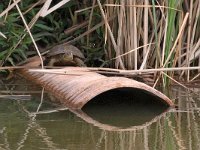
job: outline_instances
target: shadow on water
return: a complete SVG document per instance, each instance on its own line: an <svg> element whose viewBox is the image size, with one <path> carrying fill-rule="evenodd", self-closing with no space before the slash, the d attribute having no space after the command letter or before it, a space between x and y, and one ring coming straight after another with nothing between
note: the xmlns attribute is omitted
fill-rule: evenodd
<svg viewBox="0 0 200 150"><path fill-rule="evenodd" d="M139 126L145 124L145 123L150 121L154 118L167 110L168 108L161 100L153 95L142 90L135 89L131 88L118 88L120 89L116 89L105 92L96 97L87 103L82 109L85 114L84 115L89 117L102 124L105 124L118 127L121 128L125 128L133 126Z"/></svg>

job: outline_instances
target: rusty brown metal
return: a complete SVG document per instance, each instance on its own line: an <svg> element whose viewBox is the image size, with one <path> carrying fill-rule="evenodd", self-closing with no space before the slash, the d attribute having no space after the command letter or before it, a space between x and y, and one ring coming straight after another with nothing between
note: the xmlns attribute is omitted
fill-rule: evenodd
<svg viewBox="0 0 200 150"><path fill-rule="evenodd" d="M31 72L30 70L26 69L21 70L20 73L22 75L26 78L42 86L49 92L53 94L61 103L70 108L75 109L80 109L93 98L100 94L105 92L109 90L120 88L132 88L145 91L156 97L165 104L169 106L173 106L173 102L166 96L160 92L153 88L143 83L130 79L123 77L107 77L94 72L89 71L87 68L73 67L68 67L61 69L57 69L57 72L63 72L61 73L54 74L38 72Z"/></svg>

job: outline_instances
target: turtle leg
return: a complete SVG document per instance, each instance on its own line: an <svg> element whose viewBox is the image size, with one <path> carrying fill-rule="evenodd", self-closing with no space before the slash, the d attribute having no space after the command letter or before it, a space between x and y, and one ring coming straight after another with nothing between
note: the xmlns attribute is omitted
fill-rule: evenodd
<svg viewBox="0 0 200 150"><path fill-rule="evenodd" d="M49 63L48 61L48 66L54 66L54 63L57 61L54 59L50 59Z"/></svg>
<svg viewBox="0 0 200 150"><path fill-rule="evenodd" d="M78 65L76 66L83 67L87 67L83 61L84 60L79 59L81 58L74 57L74 62Z"/></svg>

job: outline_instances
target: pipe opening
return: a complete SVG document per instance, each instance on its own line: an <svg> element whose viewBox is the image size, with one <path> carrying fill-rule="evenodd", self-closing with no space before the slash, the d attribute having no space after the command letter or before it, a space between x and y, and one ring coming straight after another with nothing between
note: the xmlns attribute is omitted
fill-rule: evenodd
<svg viewBox="0 0 200 150"><path fill-rule="evenodd" d="M168 104L159 97L147 91L135 88L116 88L102 93L98 95L88 102L84 107L87 107L91 105L108 105L106 106L113 105L111 106L121 104L142 105L146 106L147 105L156 105L159 107L168 107Z"/></svg>
<svg viewBox="0 0 200 150"><path fill-rule="evenodd" d="M140 89L132 88L119 88L111 90L110 90L103 93L97 96L88 102L82 109L87 115L96 120L97 120L102 123L123 127L135 126L140 125L151 120L155 117L159 115L167 110L169 106L165 103L164 103L162 99L146 91Z"/></svg>

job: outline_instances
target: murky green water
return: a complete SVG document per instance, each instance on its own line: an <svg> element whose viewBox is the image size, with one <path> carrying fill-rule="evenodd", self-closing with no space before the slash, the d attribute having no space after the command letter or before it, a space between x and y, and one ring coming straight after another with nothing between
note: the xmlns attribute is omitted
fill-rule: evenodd
<svg viewBox="0 0 200 150"><path fill-rule="evenodd" d="M22 99L18 100L14 97L0 98L0 150L35 150L39 149L56 150L105 150L147 150L151 149L158 150L178 150L182 149L193 150L200 150L200 98L199 93L200 89L190 89L196 92L196 94L192 94L191 92L180 87L173 87L168 94L173 99L177 98L175 101L179 108L178 110L168 110L164 107L157 106L144 103L137 103L137 105L131 105L131 103L123 103L119 102L114 104L110 103L104 103L100 105L91 104L82 109L85 111L61 110L58 112L46 112L48 111L57 109L61 106L56 105L49 101L49 98L44 91L44 100L41 104L41 95L42 89L23 81L15 80L17 81L4 82L0 81L0 95L19 94L23 94L28 95ZM109 99L116 99L112 93L110 97L106 96ZM121 99L125 96L117 97Z"/></svg>

